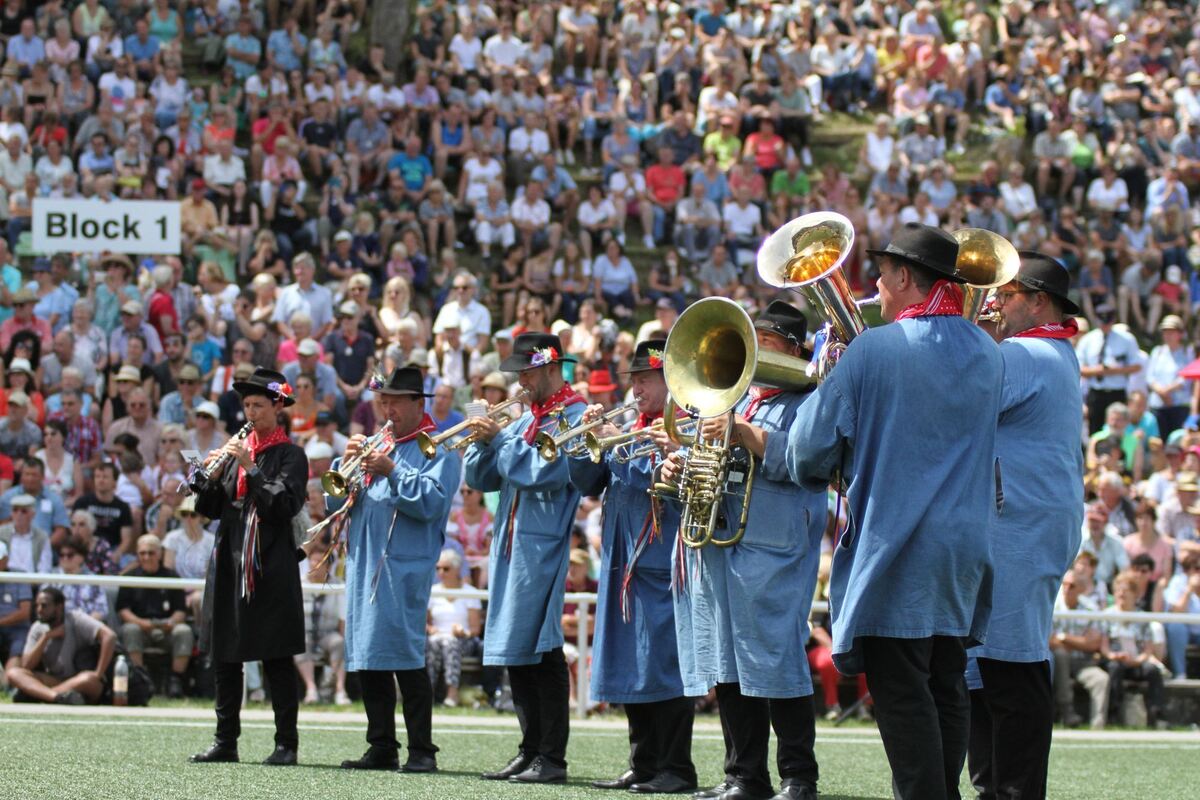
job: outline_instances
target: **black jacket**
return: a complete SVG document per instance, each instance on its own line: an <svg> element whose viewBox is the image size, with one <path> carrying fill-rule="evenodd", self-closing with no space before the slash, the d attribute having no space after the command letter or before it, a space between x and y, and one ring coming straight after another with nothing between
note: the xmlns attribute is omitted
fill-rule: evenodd
<svg viewBox="0 0 1200 800"><path fill-rule="evenodd" d="M248 476L248 489L243 503L236 504L237 467L231 464L219 479L209 481L198 491L196 512L220 522L206 580L201 649L211 653L215 661L242 662L284 657L304 652L305 644L301 582L298 563L304 554L295 547L292 522L305 503L308 462L302 447L287 442L262 451L255 461L260 474ZM245 540L246 519L252 504L257 510L261 570L256 573L254 594L248 599L243 598L242 547Z"/></svg>

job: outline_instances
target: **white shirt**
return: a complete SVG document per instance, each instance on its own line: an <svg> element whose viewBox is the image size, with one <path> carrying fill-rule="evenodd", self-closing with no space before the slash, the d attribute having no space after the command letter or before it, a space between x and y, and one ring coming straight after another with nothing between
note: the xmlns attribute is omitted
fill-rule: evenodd
<svg viewBox="0 0 1200 800"><path fill-rule="evenodd" d="M1098 327L1090 331L1081 338L1076 348L1077 357L1081 366L1129 366L1139 363L1139 349L1136 339L1129 334L1114 327L1106 338L1102 329ZM1090 388L1105 390L1122 390L1128 387L1130 375L1109 375L1087 379L1085 384Z"/></svg>
<svg viewBox="0 0 1200 800"><path fill-rule="evenodd" d="M936 227L938 223L938 216L931 206L927 207L923 215L919 212L915 206L911 205L905 207L899 212L898 219L899 224L903 225L908 223L913 222Z"/></svg>
<svg viewBox="0 0 1200 800"><path fill-rule="evenodd" d="M381 83L370 87L366 94L367 100L381 110L398 109L405 107L407 103L403 90L395 86L386 91Z"/></svg>
<svg viewBox="0 0 1200 800"><path fill-rule="evenodd" d="M1118 176L1110 186L1106 186L1102 178L1095 178L1089 186L1087 193L1088 204L1095 209L1105 209L1123 212L1129 210L1128 199L1129 194L1126 182Z"/></svg>
<svg viewBox="0 0 1200 800"><path fill-rule="evenodd" d="M477 59L484 49L478 37L467 40L459 33L454 36L448 49L451 54L456 55L462 68L466 71L475 71L477 67Z"/></svg>
<svg viewBox="0 0 1200 800"><path fill-rule="evenodd" d="M736 236L753 236L761 222L761 212L758 206L748 202L745 207L741 207L735 202L727 202L722 209L722 218L729 231Z"/></svg>
<svg viewBox="0 0 1200 800"><path fill-rule="evenodd" d="M204 164L204 181L211 185L230 186L238 180L245 180L246 176L244 163L241 158L232 155L227 162L218 154L206 156Z"/></svg>
<svg viewBox="0 0 1200 800"><path fill-rule="evenodd" d="M455 624L469 631L468 622L470 610L481 610L481 604L479 600L474 598L457 598L431 597L428 608L431 623L438 632L447 634L451 633ZM443 585L439 582L434 588L439 588Z"/></svg>
<svg viewBox="0 0 1200 800"><path fill-rule="evenodd" d="M614 205L611 200L605 198L597 205L593 205L590 201L581 204L578 209L577 216L579 222L583 225L595 225L602 222L611 222L616 219L617 213Z"/></svg>
<svg viewBox="0 0 1200 800"><path fill-rule="evenodd" d="M114 111L118 116L126 110L128 103L136 97L136 83L132 77L119 78L115 72L110 72L102 75L98 83L99 88L103 94L107 94ZM120 92L114 92L114 87L120 87Z"/></svg>
<svg viewBox="0 0 1200 800"><path fill-rule="evenodd" d="M639 171L633 172L631 177L626 175L625 171L621 170L612 174L609 181L610 196L620 196L626 199L633 199L647 190L643 174Z"/></svg>
<svg viewBox="0 0 1200 800"><path fill-rule="evenodd" d="M539 128L529 130L524 125L513 130L509 135L508 146L511 155L540 156L550 151L550 143L547 132Z"/></svg>
<svg viewBox="0 0 1200 800"><path fill-rule="evenodd" d="M1027 182L1022 182L1020 186L1015 186L1006 180L999 185L1000 193L1004 203L1004 207L1009 216L1015 218L1023 218L1037 209L1037 202L1032 185Z"/></svg>
<svg viewBox="0 0 1200 800"><path fill-rule="evenodd" d="M491 333L491 315L487 308L481 303L476 300L471 300L464 309L457 301L446 302L440 310L434 323L433 332L440 333L444 331L447 321L451 319L459 319L462 330L464 342L470 342L470 336L478 337L476 347L482 346Z"/></svg>
<svg viewBox="0 0 1200 800"><path fill-rule="evenodd" d="M873 130L867 132L865 137L866 147L866 157L868 165L873 173L881 173L886 171L892 160L895 151L896 141L889 133L880 138Z"/></svg>
<svg viewBox="0 0 1200 800"><path fill-rule="evenodd" d="M49 573L52 567L52 547L48 541L44 544L35 569L32 552L32 532L21 534L14 530L9 545L9 569L13 571Z"/></svg>
<svg viewBox="0 0 1200 800"><path fill-rule="evenodd" d="M524 48L520 40L513 36L505 38L499 33L489 38L483 50L484 54L498 67L503 70L512 70L516 66Z"/></svg>
<svg viewBox="0 0 1200 800"><path fill-rule="evenodd" d="M467 185L465 191L465 199L468 204L475 205L485 202L489 184L498 180L502 175L502 168L498 159L490 158L485 165L478 157L473 156L464 163L463 170L467 177Z"/></svg>
<svg viewBox="0 0 1200 800"><path fill-rule="evenodd" d="M544 200L539 200L531 204L523 194L511 205L513 221L521 224L542 227L549 225L551 212L549 204Z"/></svg>

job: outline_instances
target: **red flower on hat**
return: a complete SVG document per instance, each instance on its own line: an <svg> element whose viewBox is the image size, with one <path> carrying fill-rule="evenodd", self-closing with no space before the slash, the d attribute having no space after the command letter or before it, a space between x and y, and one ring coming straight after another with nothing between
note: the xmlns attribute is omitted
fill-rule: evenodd
<svg viewBox="0 0 1200 800"><path fill-rule="evenodd" d="M661 369L663 366L663 355L661 350L648 349L647 352L649 366L654 369Z"/></svg>
<svg viewBox="0 0 1200 800"><path fill-rule="evenodd" d="M277 382L272 382L266 385L268 389L281 397L289 397L292 395L293 391L292 387L286 382L281 383Z"/></svg>

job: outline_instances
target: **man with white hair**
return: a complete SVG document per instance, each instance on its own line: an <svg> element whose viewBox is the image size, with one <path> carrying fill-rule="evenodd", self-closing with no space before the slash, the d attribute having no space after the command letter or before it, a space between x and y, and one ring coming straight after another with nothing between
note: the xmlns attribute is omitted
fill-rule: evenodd
<svg viewBox="0 0 1200 800"><path fill-rule="evenodd" d="M93 391L97 383L97 374L94 363L76 352L75 335L70 328L65 328L54 335L52 352L42 357L40 362L42 391L47 396L52 395L60 390L63 378L65 368L75 368L80 374L82 385Z"/></svg>
<svg viewBox="0 0 1200 800"><path fill-rule="evenodd" d="M333 296L328 288L315 282L315 263L312 256L305 251L294 257L292 261L292 271L295 282L282 290L279 294L276 304L273 321L281 326L286 337L292 338L293 332L288 324L296 311L306 311L311 319L313 329L310 335L319 340L334 327Z"/></svg>
<svg viewBox="0 0 1200 800"><path fill-rule="evenodd" d="M448 319L455 318L459 319L462 335L469 340L465 343L477 350L482 349L491 333L491 315L487 308L475 298L478 284L477 278L467 270L460 270L455 273L452 283L450 299L443 305L434 323L433 330L435 334L441 333Z"/></svg>
<svg viewBox="0 0 1200 800"><path fill-rule="evenodd" d="M8 396L8 415L0 421L0 452L12 459L18 459L26 457L32 448L41 444L41 432L37 425L28 419L30 400L27 394L20 390L13 390Z"/></svg>
<svg viewBox="0 0 1200 800"><path fill-rule="evenodd" d="M35 497L26 493L15 495L10 502L12 518L0 526L0 543L6 546L9 556L8 565L12 570L26 572L48 573L52 565L52 549L48 533L34 525Z"/></svg>

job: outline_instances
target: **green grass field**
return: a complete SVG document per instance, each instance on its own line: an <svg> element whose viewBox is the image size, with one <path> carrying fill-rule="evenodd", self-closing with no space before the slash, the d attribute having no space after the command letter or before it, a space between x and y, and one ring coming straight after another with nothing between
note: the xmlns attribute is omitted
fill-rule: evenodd
<svg viewBox="0 0 1200 800"><path fill-rule="evenodd" d="M0 713L0 792L6 800L35 798L177 798L248 800L252 798L414 798L603 798L609 795L589 788L590 780L618 775L624 768L628 748L620 720L584 723L573 727L569 752L570 783L566 786L532 787L482 782L476 777L481 770L500 767L514 752L517 740L515 718L482 712L437 716L434 723L441 772L431 776L344 772L336 767L342 759L362 754L364 721L359 713L301 713L301 762L298 768L266 768L257 764L272 748L270 713L258 710L245 713L240 750L245 763L234 765L190 765L187 756L209 744L212 728L211 712L193 708L131 709L118 716L110 710L2 705ZM1167 800L1197 797L1200 738L1195 734L1144 734L1113 732L1101 736L1069 732L1058 737L1051 757L1051 798L1150 798ZM817 746L823 798L890 798L890 779L883 751L873 727L842 730L820 727ZM714 718L699 719L692 753L704 785L721 779L722 744ZM964 780L963 796L974 796Z"/></svg>

